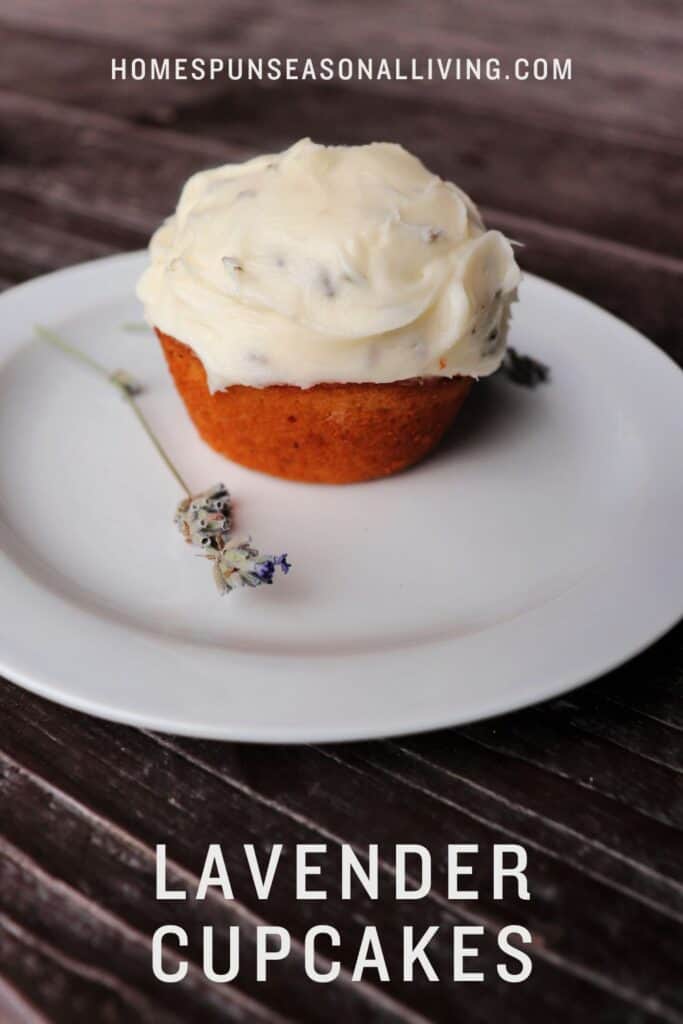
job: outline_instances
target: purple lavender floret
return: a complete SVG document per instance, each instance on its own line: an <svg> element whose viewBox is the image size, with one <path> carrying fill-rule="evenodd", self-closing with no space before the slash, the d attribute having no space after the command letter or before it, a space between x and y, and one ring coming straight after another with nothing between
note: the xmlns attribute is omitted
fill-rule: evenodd
<svg viewBox="0 0 683 1024"><path fill-rule="evenodd" d="M279 566L285 576L289 571L292 565L287 561L287 554L285 554L270 557L266 556L257 562L255 566L254 571L259 577L263 583L272 584L276 568Z"/></svg>
<svg viewBox="0 0 683 1024"><path fill-rule="evenodd" d="M265 559L256 563L253 571L263 583L272 584L275 570L275 563L273 559L265 558Z"/></svg>
<svg viewBox="0 0 683 1024"><path fill-rule="evenodd" d="M279 565L284 575L288 574L288 573L292 566L288 559L287 552L282 554L274 557L273 561L275 565Z"/></svg>

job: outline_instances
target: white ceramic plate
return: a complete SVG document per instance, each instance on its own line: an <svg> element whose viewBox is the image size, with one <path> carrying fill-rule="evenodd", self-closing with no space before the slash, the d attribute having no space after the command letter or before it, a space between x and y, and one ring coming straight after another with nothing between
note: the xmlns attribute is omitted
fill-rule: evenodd
<svg viewBox="0 0 683 1024"><path fill-rule="evenodd" d="M345 487L292 484L243 469L213 454L197 437L171 384L152 333L126 332L121 325L142 316L132 291L145 256L134 254L101 260L35 280L0 296L3 338L0 360L0 669L7 677L55 701L123 722L198 736L257 741L325 741L381 736L461 723L551 697L621 663L673 625L683 611L683 373L645 338L597 307L545 281L526 276L510 341L551 365L553 382L532 392L499 379L476 388L450 441L419 467L388 480ZM124 367L147 384L142 406L196 491L223 479L234 494L238 530L251 533L262 550L288 551L295 568L273 586L217 597L208 563L183 543L171 520L181 493L116 391L87 370L32 337L35 322L46 323L114 369Z"/></svg>

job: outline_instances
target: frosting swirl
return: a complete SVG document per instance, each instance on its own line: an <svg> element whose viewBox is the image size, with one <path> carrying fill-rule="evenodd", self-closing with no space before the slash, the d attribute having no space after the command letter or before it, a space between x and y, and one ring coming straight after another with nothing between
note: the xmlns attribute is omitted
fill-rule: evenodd
<svg viewBox="0 0 683 1024"><path fill-rule="evenodd" d="M499 365L504 352L509 308L520 276L509 241L499 231L487 231L472 201L457 186L430 173L418 159L396 144L324 147L305 138L281 154L261 157L196 173L184 186L176 211L155 233L150 244L150 262L137 287L149 322L191 347L204 364L212 391L236 384L256 386L291 384L306 387L322 382L387 382L419 377L491 374Z"/></svg>

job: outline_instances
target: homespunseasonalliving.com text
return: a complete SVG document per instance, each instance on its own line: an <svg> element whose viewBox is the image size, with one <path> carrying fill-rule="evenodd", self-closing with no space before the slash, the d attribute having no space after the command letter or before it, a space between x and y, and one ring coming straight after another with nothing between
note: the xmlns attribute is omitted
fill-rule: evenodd
<svg viewBox="0 0 683 1024"><path fill-rule="evenodd" d="M115 57L111 59L111 81L212 81L223 78L233 82L398 81L424 82L439 81L571 81L573 72L572 59L558 56L525 55L503 63L499 58L464 57L442 58L372 58L350 57L328 58L273 57L265 58L230 57L166 57L158 58L136 57Z"/></svg>
<svg viewBox="0 0 683 1024"><path fill-rule="evenodd" d="M258 851L253 843L233 847L230 866L219 843L209 844L199 877L188 888L187 873L175 865L165 843L156 846L156 900L170 902L210 900L209 909L213 920L235 900L242 918L254 897L267 906L246 925L208 924L200 929L170 922L155 929L152 945L152 967L155 978L168 985L184 981L191 963L201 962L204 975L214 983L229 983L248 972L259 982L267 982L280 961L288 961L313 983L331 983L342 973L353 982L427 979L431 981L486 982L487 974L478 961L483 951L494 951L495 967L487 975L514 984L526 981L532 973L531 933L524 925L512 923L493 929L477 923L448 924L448 905L452 902L454 919L475 920L480 890L473 885L474 866L486 879L486 896L495 900L530 900L526 850L518 844L494 844L489 851L480 851L478 844L447 844L436 858L423 844L399 844L387 848L372 844L362 850L344 843L329 854L326 843L299 844L286 850L279 842ZM439 922L425 927L399 923L382 929L364 920L372 917L372 903L382 897L406 905L430 899ZM278 906L285 900L320 902L319 920L302 934L278 924L256 923L268 918L267 903L273 893ZM339 925L339 906L336 926L325 920L325 902L332 896L347 902L349 935ZM439 876L439 891L433 895L432 874ZM448 968L444 970L443 943L448 943ZM437 943L439 947L438 970L432 957ZM335 892L322 884L333 876Z"/></svg>

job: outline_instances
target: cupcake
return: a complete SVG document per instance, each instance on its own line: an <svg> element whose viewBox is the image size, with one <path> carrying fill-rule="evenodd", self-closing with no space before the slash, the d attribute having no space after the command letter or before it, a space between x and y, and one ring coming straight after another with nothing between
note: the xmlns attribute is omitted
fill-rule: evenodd
<svg viewBox="0 0 683 1024"><path fill-rule="evenodd" d="M149 264L137 287L148 320L155 328L175 384L200 435L211 447L243 465L282 477L306 481L345 483L385 476L413 464L433 449L455 418L474 381L495 371L503 359L510 308L520 276L510 243L499 231L486 231L475 205L458 187L430 173L418 159L394 143L328 148L304 139L284 152L197 173L184 186L176 212L152 236Z"/></svg>

